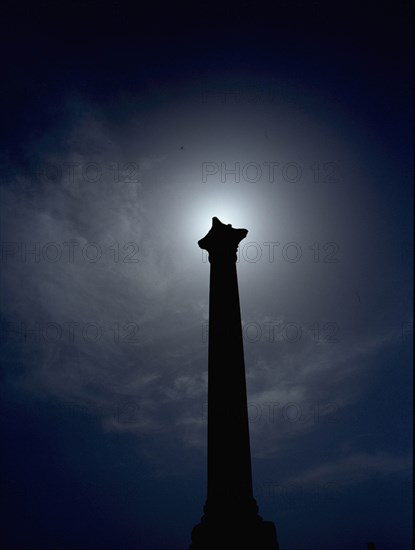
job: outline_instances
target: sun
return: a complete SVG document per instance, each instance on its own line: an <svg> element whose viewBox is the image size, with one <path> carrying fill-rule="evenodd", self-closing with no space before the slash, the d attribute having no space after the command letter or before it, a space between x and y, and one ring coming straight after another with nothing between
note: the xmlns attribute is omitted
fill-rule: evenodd
<svg viewBox="0 0 415 550"><path fill-rule="evenodd" d="M247 227L252 217L252 212L250 211L249 204L245 204L241 199L236 201L234 197L227 197L223 193L218 196L213 196L208 198L204 197L204 200L193 211L186 213L186 224L189 236L198 240L206 235L212 225L212 218L217 217L223 224L230 224L234 227L249 228Z"/></svg>

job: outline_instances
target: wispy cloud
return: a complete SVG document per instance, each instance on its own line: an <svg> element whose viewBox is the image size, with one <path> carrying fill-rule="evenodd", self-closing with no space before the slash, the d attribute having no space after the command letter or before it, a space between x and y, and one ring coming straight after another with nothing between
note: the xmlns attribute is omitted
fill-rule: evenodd
<svg viewBox="0 0 415 550"><path fill-rule="evenodd" d="M149 137L145 153L136 153L143 140L135 120L116 130L103 115L85 102L68 101L68 124L54 138L50 134L26 146L31 173L19 171L3 190L2 238L15 250L3 257L4 321L7 331L6 344L19 347L21 364L19 374L5 366L5 380L24 391L49 397L101 413L103 429L129 433L138 437L150 434L173 434L182 444L197 448L206 446L205 407L207 386L208 263L204 263L194 242L194 255L186 256L180 223L180 215L195 204L182 204L196 168L188 161L179 160L169 142L150 151L153 137ZM286 420L297 441L319 428L315 423L305 421L305 410L315 403L325 403L318 415L329 417L361 399L376 372L376 356L399 339L399 325L406 316L399 303L391 302L381 316L377 314L378 306L362 308L355 289L364 249L353 251L353 242L347 241L343 265L273 263L262 259L260 263L239 262L248 394L251 410L251 433L255 457L276 457L286 436L286 430L273 431L270 438L269 403L301 408L301 421ZM305 210L307 202L298 188L289 199L288 190L275 187L270 201L284 196L286 226L267 224L261 229L271 240L289 235L289 211L308 215L295 231L306 239L316 214ZM113 405L133 403L129 422L113 414ZM371 288L382 289L380 280L366 281L360 291L364 300L373 299ZM327 343L327 321L339 327L338 341ZM269 325L287 328L270 341ZM331 208L339 208L330 189L322 204L333 200ZM261 330L259 341L252 337L253 324ZM195 158L209 158L200 145ZM255 420L255 405L262 409L261 421ZM347 228L342 226L337 233L343 238ZM265 200L261 195L257 207L262 208ZM302 334L300 338L290 331L293 327ZM313 241L301 243L307 251ZM207 192L207 186L200 189L201 196ZM60 251L63 258L53 259ZM315 235L322 233L316 225Z"/></svg>
<svg viewBox="0 0 415 550"><path fill-rule="evenodd" d="M399 474L406 476L410 475L412 468L412 458L410 455L400 456L395 456L385 453L353 453L332 462L324 463L308 470L303 473L296 476L289 480L290 483L303 487L312 487L329 483L334 481L337 487L357 484L380 476L385 476Z"/></svg>

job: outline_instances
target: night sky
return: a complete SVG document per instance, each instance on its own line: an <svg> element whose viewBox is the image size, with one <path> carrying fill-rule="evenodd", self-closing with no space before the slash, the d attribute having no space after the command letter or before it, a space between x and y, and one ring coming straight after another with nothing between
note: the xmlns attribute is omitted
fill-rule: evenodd
<svg viewBox="0 0 415 550"><path fill-rule="evenodd" d="M206 496L207 366L209 262L196 243L211 227L212 217L250 231L238 250L238 274L244 339L254 490L262 518L275 522L281 550L364 550L371 540L378 550L411 548L412 486L412 308L413 220L412 9L409 2L330 2L289 0L267 4L79 2L4 2L1 8L2 105L1 136L1 433L2 519L1 548L11 550L116 550L188 548L192 527L200 521Z"/></svg>

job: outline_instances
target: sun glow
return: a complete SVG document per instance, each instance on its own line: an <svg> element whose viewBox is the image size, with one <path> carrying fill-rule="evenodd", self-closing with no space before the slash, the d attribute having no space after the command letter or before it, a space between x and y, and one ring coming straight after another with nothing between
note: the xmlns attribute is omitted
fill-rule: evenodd
<svg viewBox="0 0 415 550"><path fill-rule="evenodd" d="M238 197L234 197L227 196L223 193L215 193L208 197L206 197L193 209L187 211L184 216L185 229L190 238L196 241L205 236L212 226L212 218L216 216L223 224L230 224L236 228L247 228L248 232L255 214L252 210L252 205Z"/></svg>

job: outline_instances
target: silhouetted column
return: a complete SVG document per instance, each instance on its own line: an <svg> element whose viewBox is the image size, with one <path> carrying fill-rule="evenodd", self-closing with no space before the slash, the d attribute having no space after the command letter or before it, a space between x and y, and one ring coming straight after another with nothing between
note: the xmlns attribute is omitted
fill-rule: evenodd
<svg viewBox="0 0 415 550"><path fill-rule="evenodd" d="M258 508L253 497L247 401L242 333L236 263L236 254L239 243L249 233L244 229L235 229L230 225L224 225L217 218L213 218L211 231L197 244L209 252L210 273L209 328L208 384L208 492L202 522L193 529L191 549L219 548L224 545L247 544L256 549L278 549L275 526L270 522L264 522L258 514Z"/></svg>

